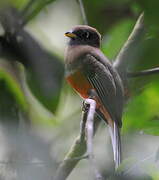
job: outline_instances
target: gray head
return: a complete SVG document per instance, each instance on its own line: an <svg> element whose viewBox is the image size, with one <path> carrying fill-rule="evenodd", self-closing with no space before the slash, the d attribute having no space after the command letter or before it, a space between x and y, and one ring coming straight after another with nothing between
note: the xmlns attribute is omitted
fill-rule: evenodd
<svg viewBox="0 0 159 180"><path fill-rule="evenodd" d="M70 38L69 45L89 45L95 47L100 47L101 37L100 33L94 28L90 27L91 26L81 25L77 25L79 26L75 26L72 30L65 33L66 36Z"/></svg>

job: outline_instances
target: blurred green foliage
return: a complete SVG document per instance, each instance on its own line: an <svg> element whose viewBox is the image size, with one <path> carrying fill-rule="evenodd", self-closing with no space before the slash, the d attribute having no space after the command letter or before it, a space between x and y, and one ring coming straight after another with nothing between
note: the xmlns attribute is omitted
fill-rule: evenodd
<svg viewBox="0 0 159 180"><path fill-rule="evenodd" d="M102 42L102 49L105 54L111 59L115 59L116 56L119 51L119 50L127 39L134 25L134 21L130 19L126 19L122 21L121 21L115 25L114 26L104 37L103 41Z"/></svg>
<svg viewBox="0 0 159 180"><path fill-rule="evenodd" d="M15 99L19 105L25 112L27 108L26 98L20 84L20 82L16 74L16 70L8 63L10 62L4 61L1 60L0 63L0 81L1 81L5 82L6 86Z"/></svg>
<svg viewBox="0 0 159 180"><path fill-rule="evenodd" d="M14 7L19 9L20 10L24 10L25 12L25 17L27 22L37 15L44 7L56 0L7 0L3 1L5 0L0 0L0 4L2 9L4 5L5 6L7 5L11 6L15 6ZM27 6L28 4L31 4L28 9ZM25 11L26 10L28 11Z"/></svg>
<svg viewBox="0 0 159 180"><path fill-rule="evenodd" d="M115 60L115 58L129 36L140 13L145 12L145 23L146 33L143 40L139 46L133 62L129 70L137 71L159 66L159 20L159 4L158 0L150 0L152 1L144 0L137 1L129 0L117 0L113 1L109 0L86 0L84 3L89 24L97 28L101 32L103 37L102 46L103 51L111 60ZM35 123L53 127L63 120L60 120L68 117L68 109L70 110L69 115L72 113L75 118L74 111L78 116L80 111L80 102L75 97L72 91L67 86L63 86L59 91L59 94L63 94L61 99L55 95L53 103L48 103L49 107L44 106L47 102L43 103L43 97L36 99L24 79L19 76L13 76L19 72L13 68L11 71L4 67L4 63L0 62L0 88L2 88L1 81L5 82L8 91L2 96L8 96L10 93L15 99L15 104L23 111L27 111L31 120ZM159 135L159 90L158 75L151 75L153 76L137 78L130 80L130 87L132 96L126 105L123 117L123 124L122 133L125 134L131 133L137 131L154 135ZM34 23L34 17L44 10L45 7L56 0L34 0L33 4L26 15L27 21L32 21ZM29 1L30 0L8 0L8 4L9 2L22 11ZM40 93L38 88L34 87L34 92L37 97ZM55 105L54 109L58 109L54 114L49 110ZM67 110L64 109L65 100L69 100L67 106ZM157 180L158 174L153 172L153 179ZM72 118L67 118L67 124L72 123L68 121ZM0 4L4 4L4 0L0 0ZM56 54L56 47L52 53ZM33 79L31 79L33 85L35 84ZM68 98L68 93L72 96Z"/></svg>
<svg viewBox="0 0 159 180"><path fill-rule="evenodd" d="M155 135L159 135L159 129L158 131L159 123L159 115L158 111L159 103L158 96L159 88L159 84L156 82L152 82L154 83L149 84L145 89L140 95L136 96L132 99L130 101L126 110L123 122L123 132L132 132L137 130L140 131L140 130L146 133L149 133Z"/></svg>
<svg viewBox="0 0 159 180"><path fill-rule="evenodd" d="M136 21L139 14L144 10L145 16L145 20L147 31L144 39L142 43L139 47L139 52L136 57L138 59L134 61L133 68L134 71L153 67L158 65L159 52L158 49L159 38L157 33L159 32L158 20L159 16L158 9L159 5L158 1L154 0L150 2L148 1L133 1L129 0L111 1L107 0L93 1L87 0L89 1L84 1L86 12L90 25L97 27L103 35L102 48L103 51L109 58L114 60L124 43L127 39ZM131 131L142 130L148 133L152 133L157 135L159 133L158 126L158 111L159 103L158 99L159 95L158 90L158 75L136 79L132 84L132 93L134 96L133 89L142 92L135 97L131 98L125 110L124 116L123 127L123 132L127 132ZM33 0L31 5L27 13L28 20L30 20L34 17L50 3L51 3L55 0ZM18 102L24 106L25 98L19 88L18 89L16 83L7 80L10 78L4 78L8 86L11 91L15 96ZM19 9L23 10L27 3L32 1L26 0L8 0L8 4L9 2ZM1 69L1 77L8 77L8 75L4 75L4 73ZM155 82L150 85L146 85L150 82ZM59 105L56 101L54 104ZM0 2L3 3L5 2L1 0ZM53 98L57 101L59 99ZM140 83L142 85L140 88Z"/></svg>

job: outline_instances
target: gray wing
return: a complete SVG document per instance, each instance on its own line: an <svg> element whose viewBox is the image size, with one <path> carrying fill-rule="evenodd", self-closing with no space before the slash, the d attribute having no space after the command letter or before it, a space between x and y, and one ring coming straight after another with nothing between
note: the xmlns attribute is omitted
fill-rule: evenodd
<svg viewBox="0 0 159 180"><path fill-rule="evenodd" d="M117 73L113 69L111 66L111 64L106 62L104 64L98 59L92 55L91 54L87 54L85 58L83 60L84 70L85 76L86 74L87 78L92 85L96 91L98 96L103 104L106 108L110 115L113 120L121 127L122 124L121 119L123 107L123 92L121 83Z"/></svg>

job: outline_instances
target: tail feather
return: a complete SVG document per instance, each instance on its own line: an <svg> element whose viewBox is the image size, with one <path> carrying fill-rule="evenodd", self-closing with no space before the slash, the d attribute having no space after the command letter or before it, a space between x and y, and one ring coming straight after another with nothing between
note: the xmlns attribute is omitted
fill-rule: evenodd
<svg viewBox="0 0 159 180"><path fill-rule="evenodd" d="M117 124L114 122L114 126L113 129L110 125L109 128L109 130L112 144L114 157L115 167L116 170L119 166L121 162L121 143L120 130Z"/></svg>

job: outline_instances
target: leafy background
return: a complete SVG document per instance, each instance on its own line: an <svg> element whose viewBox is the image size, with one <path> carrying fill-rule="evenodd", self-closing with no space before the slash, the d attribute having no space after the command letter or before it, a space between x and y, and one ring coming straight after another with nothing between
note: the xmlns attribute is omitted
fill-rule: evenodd
<svg viewBox="0 0 159 180"><path fill-rule="evenodd" d="M27 179L29 173L29 179L48 179L52 176L52 171L64 157L78 133L81 113L81 109L82 101L61 77L57 82L56 78L52 79L53 84L57 84L57 88L49 89L49 91L44 91L38 87L33 69L25 70L19 62L16 67L11 65L9 60L3 57L0 60L0 116L2 127L2 145L0 159L2 161L10 161L10 159L16 162L14 166L1 164L3 165L0 174L4 179ZM131 97L125 106L122 131L123 141L123 158L125 159L121 167L131 177L137 179L159 179L158 169L159 163L158 164L159 106L159 92L158 75L151 75L151 76L141 77L130 81ZM129 67L130 71L136 71L150 68L158 66L159 50L158 52L159 43L158 38L159 25L158 21L159 17L159 2L156 0L147 1L141 0L137 1L127 0L117 0L113 1L107 0L86 0L84 4L89 24L98 29L102 36L102 51L113 61L131 32L140 13L144 11L145 15L145 21L146 33L141 43L137 48L137 52ZM59 67L63 69L64 50L67 42L63 34L76 24L81 24L82 20L79 7L77 1L73 0L35 0L25 15L26 24L25 29L47 52L48 54L59 62ZM103 173L107 176L111 174L112 160L112 156L109 139L105 125L102 122L94 141L95 153L98 165ZM72 179L83 176L87 179L91 178L86 161L82 161L72 173L68 179ZM8 3L20 10L24 8L29 0L1 0L0 4L2 8ZM33 169L28 165L24 167L18 162L29 161L33 162L37 162ZM63 77L63 70L54 74ZM45 84L46 79L40 80L40 84ZM55 71L56 67L53 62L52 71ZM44 162L43 166L39 168L39 162ZM12 126L6 128L6 121ZM16 176L13 172L15 169L18 172ZM29 123L30 128L28 133L27 127ZM8 171L12 174L7 177ZM12 169L8 170L8 166Z"/></svg>

